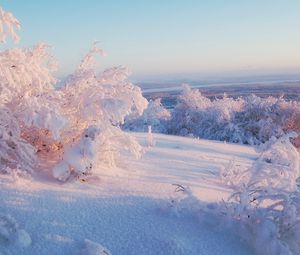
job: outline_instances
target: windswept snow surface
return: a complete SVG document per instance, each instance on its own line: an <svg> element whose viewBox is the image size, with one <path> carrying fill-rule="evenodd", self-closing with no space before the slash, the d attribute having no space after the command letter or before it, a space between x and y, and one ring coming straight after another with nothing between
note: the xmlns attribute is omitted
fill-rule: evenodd
<svg viewBox="0 0 300 255"><path fill-rule="evenodd" d="M20 229L24 229L30 236L32 242L29 247L25 247L13 241L7 242L0 241L0 254L75 255L84 253L86 243L93 243L95 252L90 254L107 254L98 252L104 247L113 255L122 254L159 254L166 255L170 254L209 255L254 255L249 247L241 242L239 237L217 225L209 219L200 221L194 214L175 214L170 207L170 202L175 195L175 184L189 186L193 193L200 201L207 203L226 199L227 192L217 185L215 174L232 160L242 167L248 167L257 157L255 151L250 147L196 139L154 134L154 147L147 147L147 134L137 133L135 135L144 147L145 152L141 159L118 163L123 168L107 169L98 169L98 176L90 177L85 181L78 180L63 184L47 179L42 174L31 179L15 178L8 176L0 175L0 215L10 215L18 222Z"/></svg>

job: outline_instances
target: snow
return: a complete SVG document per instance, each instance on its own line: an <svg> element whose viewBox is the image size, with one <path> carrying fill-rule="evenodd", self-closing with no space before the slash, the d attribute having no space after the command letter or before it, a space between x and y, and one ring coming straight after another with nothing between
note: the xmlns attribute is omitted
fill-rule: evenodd
<svg viewBox="0 0 300 255"><path fill-rule="evenodd" d="M32 241L30 235L23 229L17 231L17 236L18 244L23 247L29 247L31 245Z"/></svg>
<svg viewBox="0 0 300 255"><path fill-rule="evenodd" d="M71 173L69 165L64 161L63 161L59 163L53 168L53 177L58 180L63 182L67 180L69 177Z"/></svg>
<svg viewBox="0 0 300 255"><path fill-rule="evenodd" d="M86 238L84 247L81 252L82 255L111 255L109 251L100 244L93 242L87 239Z"/></svg>
<svg viewBox="0 0 300 255"><path fill-rule="evenodd" d="M103 250L112 254L184 254L225 255L237 254L241 255L252 254L251 249L241 242L238 237L219 226L215 224L213 218L206 217L205 222L188 213L180 214L175 213L171 205L176 194L174 184L189 186L199 201L208 202L219 201L226 198L227 194L226 190L218 187L215 181L215 173L221 170L222 166L234 158L241 166L249 166L257 157L256 152L250 147L196 139L153 134L155 142L155 147L147 147L147 133L135 133L134 135L144 147L145 152L141 160L132 160L122 168L108 169L98 169L96 176L88 177L83 181L76 180L63 184L39 175L34 176L30 179L18 178L17 183L11 176L1 175L0 209L1 215L11 215L23 230L18 232L20 245L4 243L0 245L0 252L9 252L17 254L103 254Z"/></svg>

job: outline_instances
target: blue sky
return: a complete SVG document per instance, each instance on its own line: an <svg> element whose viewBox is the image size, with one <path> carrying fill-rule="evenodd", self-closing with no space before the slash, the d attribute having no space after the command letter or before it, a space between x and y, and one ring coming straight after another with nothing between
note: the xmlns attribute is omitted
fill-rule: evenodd
<svg viewBox="0 0 300 255"><path fill-rule="evenodd" d="M21 41L18 46L29 46L41 41L46 42L53 46L53 53L60 62L60 76L69 73L76 67L93 42L98 40L108 55L99 61L102 68L120 64L128 66L133 71L133 77L142 80L151 77L203 77L223 74L230 75L254 75L282 73L291 74L300 73L300 1L296 0L192 0L55 0L48 1L29 0L2 0L0 4L4 9L12 12L22 22Z"/></svg>

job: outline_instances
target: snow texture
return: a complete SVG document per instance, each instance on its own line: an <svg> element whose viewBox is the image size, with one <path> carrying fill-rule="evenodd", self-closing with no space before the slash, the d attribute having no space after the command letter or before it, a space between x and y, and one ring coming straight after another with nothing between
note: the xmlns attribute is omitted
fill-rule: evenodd
<svg viewBox="0 0 300 255"><path fill-rule="evenodd" d="M1 201L0 210L6 215L10 214L30 235L32 242L30 246L26 247L30 242L24 235L22 239L23 245L6 245L0 246L3 251L13 254L36 255L57 254L77 254L85 250L99 252L103 247L112 254L181 254L230 255L234 254L243 255L255 254L250 246L240 241L239 237L232 231L225 229L215 221L213 215L200 213L199 208L225 199L230 195L227 189L220 187L217 181L221 167L234 158L242 168L246 169L258 158L258 154L250 147L202 140L153 134L156 143L155 147L148 147L147 134L134 134L144 148L145 153L140 160L131 159L121 168L99 169L101 174L99 179L92 176L84 182L80 180L66 183L62 185L46 178L18 178L18 182L9 175L0 175L0 197ZM172 184L179 184L185 187L189 186L193 197L188 196L176 191L177 186ZM86 239L98 244L94 244L85 244Z"/></svg>

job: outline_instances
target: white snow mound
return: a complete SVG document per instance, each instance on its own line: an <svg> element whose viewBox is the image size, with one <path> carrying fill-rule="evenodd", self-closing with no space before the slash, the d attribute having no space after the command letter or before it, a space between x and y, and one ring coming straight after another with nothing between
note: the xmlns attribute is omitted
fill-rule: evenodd
<svg viewBox="0 0 300 255"><path fill-rule="evenodd" d="M111 255L111 253L105 248L100 244L87 239L85 239L84 242L84 247L81 251L80 255Z"/></svg>

